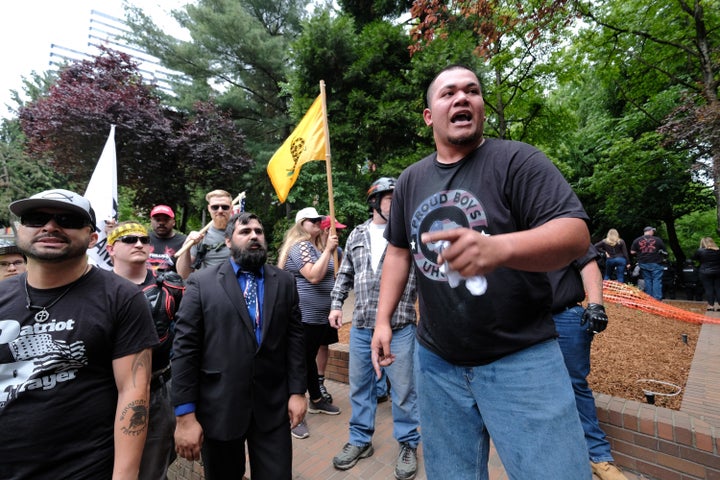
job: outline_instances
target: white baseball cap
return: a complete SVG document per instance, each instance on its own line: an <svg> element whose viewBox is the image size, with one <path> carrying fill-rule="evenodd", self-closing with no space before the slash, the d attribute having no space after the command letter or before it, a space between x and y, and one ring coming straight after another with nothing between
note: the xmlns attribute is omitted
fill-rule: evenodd
<svg viewBox="0 0 720 480"><path fill-rule="evenodd" d="M320 219L324 216L318 214L317 210L313 207L306 207L297 212L295 219L295 223L298 223L306 219Z"/></svg>

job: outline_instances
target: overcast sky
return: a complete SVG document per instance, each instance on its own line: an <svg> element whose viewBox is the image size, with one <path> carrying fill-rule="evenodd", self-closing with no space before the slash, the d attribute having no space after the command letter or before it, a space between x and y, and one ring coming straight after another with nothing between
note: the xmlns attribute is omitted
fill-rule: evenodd
<svg viewBox="0 0 720 480"><path fill-rule="evenodd" d="M5 105L11 103L10 89L21 91L23 77L29 77L32 71L40 73L50 69L50 44L55 44L85 52L87 48L91 9L123 19L122 0L1 0L0 10L0 116L6 118L12 116ZM190 2L186 0L131 0L130 3L140 5L165 31L172 32L174 23L167 13L173 9L177 9Z"/></svg>

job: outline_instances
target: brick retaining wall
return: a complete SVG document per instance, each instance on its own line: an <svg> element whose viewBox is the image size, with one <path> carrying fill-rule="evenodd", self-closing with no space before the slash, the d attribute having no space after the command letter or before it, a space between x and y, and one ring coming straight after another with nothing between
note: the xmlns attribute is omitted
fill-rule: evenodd
<svg viewBox="0 0 720 480"><path fill-rule="evenodd" d="M601 428L606 432L617 464L624 468L658 480L720 480L720 458L718 454L718 429L693 415L652 405L596 393L595 396L598 416Z"/></svg>

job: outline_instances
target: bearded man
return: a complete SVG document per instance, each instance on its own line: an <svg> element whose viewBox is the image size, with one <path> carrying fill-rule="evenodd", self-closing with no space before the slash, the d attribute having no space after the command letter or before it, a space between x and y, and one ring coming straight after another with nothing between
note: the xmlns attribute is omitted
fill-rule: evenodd
<svg viewBox="0 0 720 480"><path fill-rule="evenodd" d="M291 274L266 263L267 246L261 221L254 213L242 212L230 217L225 232L225 241L231 257L221 264L199 270L189 278L185 295L177 315L172 364L173 377L172 396L177 422L175 441L177 454L189 460L199 460L201 452L206 480L240 478L244 473L245 446L247 442L252 478L290 479L292 475L292 447L290 430L302 421L306 412L306 368L299 300L294 279Z"/></svg>

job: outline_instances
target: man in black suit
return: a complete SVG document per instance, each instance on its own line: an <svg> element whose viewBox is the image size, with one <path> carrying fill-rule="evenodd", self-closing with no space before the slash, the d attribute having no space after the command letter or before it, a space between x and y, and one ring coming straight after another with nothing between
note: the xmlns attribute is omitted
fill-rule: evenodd
<svg viewBox="0 0 720 480"><path fill-rule="evenodd" d="M175 440L177 454L189 460L198 460L202 454L206 480L221 480L241 477L245 472L245 441L248 447L252 480L290 479L292 474L292 447L290 430L302 421L306 412L306 372L302 325L297 290L292 275L266 263L267 249L263 228L257 216L251 213L242 212L230 218L225 233L225 241L231 253L230 259L219 265L203 269L190 276L183 301L177 315L172 364L173 378L172 395L177 421Z"/></svg>

